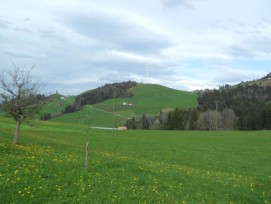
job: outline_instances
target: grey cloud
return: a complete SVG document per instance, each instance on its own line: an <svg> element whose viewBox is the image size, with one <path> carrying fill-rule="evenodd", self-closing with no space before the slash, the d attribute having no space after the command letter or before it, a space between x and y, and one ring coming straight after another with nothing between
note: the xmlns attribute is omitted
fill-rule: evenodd
<svg viewBox="0 0 271 204"><path fill-rule="evenodd" d="M203 1L201 0L161 0L162 3L164 7L171 8L175 8L181 6L188 8L194 8L193 3L197 1Z"/></svg>
<svg viewBox="0 0 271 204"><path fill-rule="evenodd" d="M213 21L208 23L208 24L211 28L218 29L224 29L222 30L233 32L233 33L238 35L239 36L253 36L260 35L266 32L264 31L270 27L270 23L265 19L259 19L256 21L251 22L247 20L240 19L236 19L228 18L230 19L222 20L213 20Z"/></svg>
<svg viewBox="0 0 271 204"><path fill-rule="evenodd" d="M42 28L44 29L39 29L34 33L42 37L45 41L48 40L54 40L59 43L65 43L68 41L62 36L61 35L61 34L56 32L54 28Z"/></svg>
<svg viewBox="0 0 271 204"><path fill-rule="evenodd" d="M49 82L51 83L43 83L43 84L46 89L48 93L45 94L51 94L55 92L56 91L60 92L60 94L67 95L76 95L88 90L90 90L98 87L104 85L104 82L99 82L101 83L94 82L82 83L75 86L72 84L67 84L63 85L62 83L55 83Z"/></svg>
<svg viewBox="0 0 271 204"><path fill-rule="evenodd" d="M112 83L117 82L129 80L134 80L138 82L145 82L147 79L147 72L146 65L144 64L135 64L131 66L131 63L128 70L126 66L126 70L121 71L117 69L112 69L115 71L111 73L110 72L101 77L100 80L104 81L108 83ZM158 66L149 66L148 73L148 77L150 81L163 81L167 80L172 77L176 76L174 72L166 70L164 67Z"/></svg>
<svg viewBox="0 0 271 204"><path fill-rule="evenodd" d="M253 52L252 52L247 48L241 47L243 46L233 45L235 46L231 46L229 49L229 54L233 55L231 56L239 57L243 57L250 58L255 56Z"/></svg>
<svg viewBox="0 0 271 204"><path fill-rule="evenodd" d="M23 19L25 20L23 21L31 21L31 18L27 17Z"/></svg>
<svg viewBox="0 0 271 204"><path fill-rule="evenodd" d="M191 4L187 3L187 0L162 0L163 5L166 7L175 7L181 5L187 7L191 7Z"/></svg>
<svg viewBox="0 0 271 204"><path fill-rule="evenodd" d="M251 43L251 47L257 51L260 52L271 53L271 38L269 37L258 37L256 38L255 36L255 38L250 41L252 41Z"/></svg>
<svg viewBox="0 0 271 204"><path fill-rule="evenodd" d="M109 16L93 15L87 16L83 15L73 16L69 23L72 28L76 31L88 37L97 41L97 43L102 44L104 48L113 49L131 52L135 53L148 54L159 54L162 50L171 46L172 44L169 40L162 37L155 33L148 31L144 28L140 26L134 24L124 19L120 16Z"/></svg>
<svg viewBox="0 0 271 204"><path fill-rule="evenodd" d="M0 29L5 29L10 27L6 24L2 22L0 22Z"/></svg>
<svg viewBox="0 0 271 204"><path fill-rule="evenodd" d="M5 50L7 51L2 51L3 54L8 55L14 58L26 58L30 59L41 58L45 58L45 56L41 54L38 54L25 51L15 50Z"/></svg>
<svg viewBox="0 0 271 204"><path fill-rule="evenodd" d="M90 62L86 65L90 68L89 69L95 72L95 70L104 69L106 69L108 73L106 79L104 77L103 80L111 81L112 83L112 79L114 81L116 77L122 81L127 79L127 78L131 72L137 75L145 75L146 71L146 64L134 62L133 63L129 62L120 62L122 61L117 62L113 62L109 61L110 62L106 62L94 63ZM105 77L105 75L102 76ZM111 80L108 79L110 78Z"/></svg>
<svg viewBox="0 0 271 204"><path fill-rule="evenodd" d="M12 23L8 21L2 20L0 20L0 29L6 29L11 27L12 25Z"/></svg>
<svg viewBox="0 0 271 204"><path fill-rule="evenodd" d="M248 77L243 75L236 75L236 73L234 73L224 72L223 75L221 71L214 79L214 82L218 85L226 84L230 84L242 81L243 80L245 80L243 79Z"/></svg>
<svg viewBox="0 0 271 204"><path fill-rule="evenodd" d="M261 32L257 29L256 28L254 29L244 30L240 29L236 29L233 31L237 34L242 35L252 35L261 34Z"/></svg>
<svg viewBox="0 0 271 204"><path fill-rule="evenodd" d="M50 29L51 30L47 29L42 29L44 30L39 30L39 32L43 38L51 38L55 37L55 34L54 30Z"/></svg>
<svg viewBox="0 0 271 204"><path fill-rule="evenodd" d="M252 36L254 37L243 40L240 44L232 45L228 50L229 54L236 57L241 57L252 58L256 56L261 53L271 53L271 38L269 37L262 37Z"/></svg>
<svg viewBox="0 0 271 204"><path fill-rule="evenodd" d="M219 85L230 84L238 83L239 82L248 80L255 79L259 77L259 74L257 74L253 71L243 70L233 69L225 67L224 68L218 67L217 69L213 71L214 75L214 81L219 87Z"/></svg>
<svg viewBox="0 0 271 204"><path fill-rule="evenodd" d="M27 32L29 33L31 32L27 27L22 25L19 23L12 22L8 20L3 20L5 19L1 20L0 18L0 29L11 29L17 31L23 32Z"/></svg>
<svg viewBox="0 0 271 204"><path fill-rule="evenodd" d="M33 33L29 28L25 27L17 27L13 29L16 31L17 31L25 33Z"/></svg>

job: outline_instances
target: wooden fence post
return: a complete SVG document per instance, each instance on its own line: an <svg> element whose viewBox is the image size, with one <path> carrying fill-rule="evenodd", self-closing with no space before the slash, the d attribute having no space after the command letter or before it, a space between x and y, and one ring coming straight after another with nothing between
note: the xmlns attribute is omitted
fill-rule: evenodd
<svg viewBox="0 0 271 204"><path fill-rule="evenodd" d="M85 171L88 172L88 150L89 152L88 147L88 143L87 141L86 148L86 152L85 165Z"/></svg>

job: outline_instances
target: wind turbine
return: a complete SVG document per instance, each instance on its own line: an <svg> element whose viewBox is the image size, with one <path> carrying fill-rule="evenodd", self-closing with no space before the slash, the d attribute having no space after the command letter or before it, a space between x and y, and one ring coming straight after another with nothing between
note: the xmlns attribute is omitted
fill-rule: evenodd
<svg viewBox="0 0 271 204"><path fill-rule="evenodd" d="M146 84L148 84L149 80L149 69L147 63L146 65Z"/></svg>

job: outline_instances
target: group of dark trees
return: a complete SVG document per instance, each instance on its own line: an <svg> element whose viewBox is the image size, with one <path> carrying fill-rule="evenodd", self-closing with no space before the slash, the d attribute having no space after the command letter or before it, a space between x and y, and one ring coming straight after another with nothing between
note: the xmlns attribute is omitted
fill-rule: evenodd
<svg viewBox="0 0 271 204"><path fill-rule="evenodd" d="M236 87L230 87L228 88L222 87L218 90L208 91L198 97L198 103L202 110L213 110L215 107L216 102L219 111L228 108L234 110L237 118L236 123L236 129L243 130L250 130L271 129L271 86L261 86L257 84L252 85L240 85Z"/></svg>
<svg viewBox="0 0 271 204"><path fill-rule="evenodd" d="M231 129L240 130L252 130L271 129L271 86L261 86L257 84L252 85L245 85L231 86L227 85L216 90L206 90L200 93L198 99L198 105L195 109L183 110L177 109L167 112L160 112L160 114L156 116L148 116L144 113L137 121L135 118L128 120L126 125L128 129L153 129L176 130L233 130Z"/></svg>
<svg viewBox="0 0 271 204"><path fill-rule="evenodd" d="M165 112L161 111L158 116L147 116L146 113L143 113L142 117L137 120L133 117L127 121L126 125L128 129L151 129L170 130L184 130L186 125L185 125L188 121L190 122L187 116L192 117L194 114L191 113L191 111L195 113L196 109L190 110L188 110L184 111L177 108L174 110L169 112ZM196 114L196 119L197 117L197 112Z"/></svg>
<svg viewBox="0 0 271 204"><path fill-rule="evenodd" d="M119 98L123 98L132 97L133 95L129 88L131 88L138 85L136 84L139 84L133 81L126 81L128 82L115 83L111 84L107 84L103 86L83 93L79 95L75 98L75 102L73 104L66 107L64 112L67 113L75 112L75 111L79 110L82 106L91 104L95 104L103 101L108 99Z"/></svg>
<svg viewBox="0 0 271 204"><path fill-rule="evenodd" d="M43 120L44 121L52 119L60 116L64 114L64 111L60 112L50 113L45 113L40 115L40 120Z"/></svg>
<svg viewBox="0 0 271 204"><path fill-rule="evenodd" d="M203 111L198 107L193 109L183 110L176 108L174 110L165 112L161 111L158 116L148 116L144 113L141 118L137 119L133 118L128 120L126 124L128 129L146 129L169 130L231 130L236 128L237 118L233 109L224 109L222 112L213 110L209 110Z"/></svg>

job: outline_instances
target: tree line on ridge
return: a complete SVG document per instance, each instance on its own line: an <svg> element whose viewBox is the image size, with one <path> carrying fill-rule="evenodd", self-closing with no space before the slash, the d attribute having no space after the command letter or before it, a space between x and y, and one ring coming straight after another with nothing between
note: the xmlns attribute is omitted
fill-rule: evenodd
<svg viewBox="0 0 271 204"><path fill-rule="evenodd" d="M161 111L157 116L149 116L145 113L143 113L142 117L138 119L134 118L128 120L126 123L127 129L151 129L174 130L254 130L271 129L271 86L263 86L256 84L244 85L232 86L226 85L214 90L206 90L199 93L198 102L198 106L192 109L184 110L176 108L171 111Z"/></svg>

